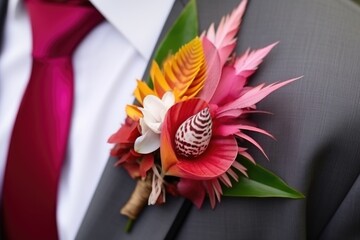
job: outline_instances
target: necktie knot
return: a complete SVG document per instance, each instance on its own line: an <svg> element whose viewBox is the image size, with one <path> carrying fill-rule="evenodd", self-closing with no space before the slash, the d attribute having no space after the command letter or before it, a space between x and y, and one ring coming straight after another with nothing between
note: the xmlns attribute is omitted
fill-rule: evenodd
<svg viewBox="0 0 360 240"><path fill-rule="evenodd" d="M89 4L75 4L71 2L63 3L57 3L46 1L25 1L29 12L31 23L33 39L33 56L36 58L47 58L70 57L77 46L82 40L103 18L99 12Z"/></svg>

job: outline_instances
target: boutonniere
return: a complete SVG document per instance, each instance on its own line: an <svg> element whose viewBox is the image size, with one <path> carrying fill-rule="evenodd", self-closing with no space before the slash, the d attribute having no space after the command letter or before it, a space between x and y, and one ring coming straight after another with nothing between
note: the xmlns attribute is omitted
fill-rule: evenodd
<svg viewBox="0 0 360 240"><path fill-rule="evenodd" d="M238 57L234 52L240 23L248 1L244 0L228 15L223 17L217 28L212 24L208 30L199 35L195 0L191 0L172 27L156 52L150 71L149 81L138 81L134 94L137 102L126 107L127 119L117 132L110 137L109 142L116 144L110 153L118 159L116 165L125 168L137 184L132 195L120 212L125 215L132 221L136 219L144 206L165 203L167 194L187 198L200 208L207 196L213 209L222 196L243 197L272 197L303 198L302 194L290 187L277 176L257 164L244 146L243 142L249 142L266 155L261 146L247 134L251 131L273 136L248 119L250 114L262 112L256 108L256 104L276 90L294 81L298 78L266 85L251 86L249 82L251 77L265 57L276 44L274 43L259 50L247 51Z"/></svg>

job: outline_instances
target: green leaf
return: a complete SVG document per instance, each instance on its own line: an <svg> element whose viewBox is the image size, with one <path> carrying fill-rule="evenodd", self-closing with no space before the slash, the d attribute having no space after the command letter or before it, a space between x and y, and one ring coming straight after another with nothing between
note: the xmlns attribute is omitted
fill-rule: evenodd
<svg viewBox="0 0 360 240"><path fill-rule="evenodd" d="M177 19L167 33L156 51L154 57L158 64L161 64L168 55L174 53L178 51L180 47L187 43L198 35L198 20L197 9L195 0L191 0L185 7Z"/></svg>
<svg viewBox="0 0 360 240"><path fill-rule="evenodd" d="M180 14L159 45L159 46L155 52L154 56L154 60L161 66L166 57L177 52L180 48L180 47L184 45L193 39L198 35L198 18L197 11L196 0L190 0L184 8ZM148 78L147 84L152 88L152 83Z"/></svg>
<svg viewBox="0 0 360 240"><path fill-rule="evenodd" d="M232 188L224 188L223 191L224 196L241 197L270 197L291 198L295 199L304 198L303 194L292 188L288 185L281 179L273 173L265 169L259 165L251 163L249 160L242 156L237 159L241 164L247 168L248 178L242 175L240 177L238 182L234 182Z"/></svg>

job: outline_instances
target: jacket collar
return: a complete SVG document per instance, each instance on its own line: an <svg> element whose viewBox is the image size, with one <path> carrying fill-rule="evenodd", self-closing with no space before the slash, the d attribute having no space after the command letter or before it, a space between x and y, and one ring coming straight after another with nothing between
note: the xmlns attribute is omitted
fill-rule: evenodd
<svg viewBox="0 0 360 240"><path fill-rule="evenodd" d="M136 0L126 1L125 5L123 0L89 0L116 29L124 35L128 40L141 54L146 59L150 59L154 47L161 32L163 25L169 14L174 1L174 0Z"/></svg>

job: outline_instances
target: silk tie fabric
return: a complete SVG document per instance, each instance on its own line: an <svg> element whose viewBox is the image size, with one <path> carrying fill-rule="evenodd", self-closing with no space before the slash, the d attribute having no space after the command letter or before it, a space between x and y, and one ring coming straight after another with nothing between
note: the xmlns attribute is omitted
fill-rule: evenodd
<svg viewBox="0 0 360 240"><path fill-rule="evenodd" d="M5 172L3 192L3 217L5 234L8 239L58 239L58 234L56 220L56 208L58 185L63 161L66 156L67 141L69 133L73 101L73 72L71 56L77 46L86 35L98 24L103 20L101 14L87 2L81 3L79 1L53 2L37 0L27 0L25 4L29 13L31 23L33 39L33 59L31 75L18 112L12 133Z"/></svg>

